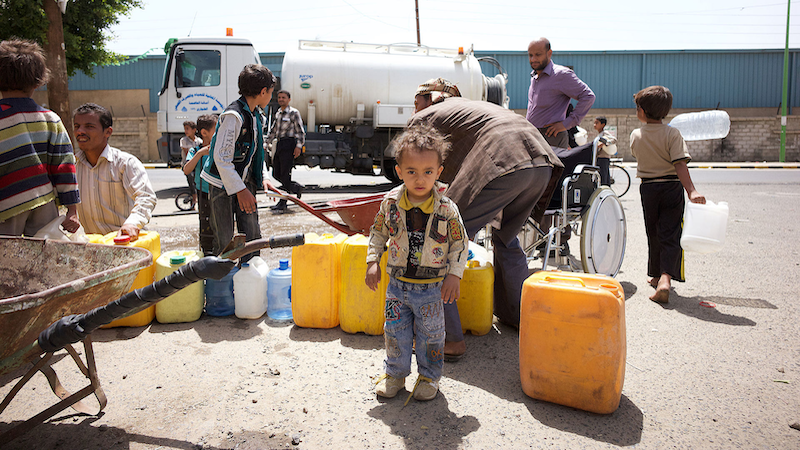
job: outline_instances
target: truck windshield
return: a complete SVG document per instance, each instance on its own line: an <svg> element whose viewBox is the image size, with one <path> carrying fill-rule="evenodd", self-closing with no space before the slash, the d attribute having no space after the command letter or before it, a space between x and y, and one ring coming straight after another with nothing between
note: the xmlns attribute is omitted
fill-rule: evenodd
<svg viewBox="0 0 800 450"><path fill-rule="evenodd" d="M179 66L176 69L176 84L181 87L189 87L216 86L220 85L221 53L215 50L184 50Z"/></svg>

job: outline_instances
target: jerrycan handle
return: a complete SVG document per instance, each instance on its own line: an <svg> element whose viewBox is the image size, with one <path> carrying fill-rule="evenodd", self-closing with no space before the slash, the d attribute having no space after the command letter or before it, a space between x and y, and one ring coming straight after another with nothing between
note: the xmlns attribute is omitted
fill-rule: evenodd
<svg viewBox="0 0 800 450"><path fill-rule="evenodd" d="M601 284L600 287L612 293L617 298L621 297L621 294L618 286L608 283L610 284Z"/></svg>
<svg viewBox="0 0 800 450"><path fill-rule="evenodd" d="M567 282L573 284L579 284L583 287L586 287L586 285L582 279L574 277L561 276L557 275L545 275L544 281L548 282L557 281L562 281Z"/></svg>

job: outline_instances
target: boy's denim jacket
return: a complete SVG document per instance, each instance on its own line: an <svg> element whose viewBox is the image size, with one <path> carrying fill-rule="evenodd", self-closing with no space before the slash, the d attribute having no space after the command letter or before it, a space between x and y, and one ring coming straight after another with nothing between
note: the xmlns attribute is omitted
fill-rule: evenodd
<svg viewBox="0 0 800 450"><path fill-rule="evenodd" d="M451 200L443 195L448 185L437 181L433 188L434 208L428 219L418 274L426 278L436 278L451 274L462 277L466 265L468 253L468 238L456 204ZM406 224L406 211L399 204L405 190L405 185L400 185L386 194L370 230L369 244L366 263L379 262L385 249L389 251L387 266L387 271L390 276L395 278L403 276L407 268L409 242ZM385 248L388 240L388 249Z"/></svg>

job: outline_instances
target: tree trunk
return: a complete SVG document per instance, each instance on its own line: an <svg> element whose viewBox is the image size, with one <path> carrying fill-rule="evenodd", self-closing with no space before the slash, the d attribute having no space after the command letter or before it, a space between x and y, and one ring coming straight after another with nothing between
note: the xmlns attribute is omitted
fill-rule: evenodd
<svg viewBox="0 0 800 450"><path fill-rule="evenodd" d="M51 73L50 80L47 85L49 109L58 114L70 136L71 140L74 144L73 127L68 95L68 80L65 55L62 19L62 14L55 0L43 0L43 7L49 22L47 33L47 43L45 49L47 60L47 66Z"/></svg>

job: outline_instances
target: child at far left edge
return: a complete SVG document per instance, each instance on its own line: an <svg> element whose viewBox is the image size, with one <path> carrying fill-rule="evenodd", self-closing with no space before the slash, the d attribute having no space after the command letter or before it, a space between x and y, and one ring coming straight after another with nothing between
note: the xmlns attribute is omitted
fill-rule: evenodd
<svg viewBox="0 0 800 450"><path fill-rule="evenodd" d="M61 225L67 232L75 232L79 227L77 206L80 201L73 149L65 127L57 114L36 104L32 97L34 91L48 81L49 74L41 47L35 42L18 39L11 39L0 42L0 135L0 223L0 235L31 236L59 216L57 203L66 207L66 218Z"/></svg>
<svg viewBox="0 0 800 450"><path fill-rule="evenodd" d="M405 385L405 378L410 374L412 351L416 354L419 377L406 402L413 396L418 400L431 400L437 396L444 360L445 326L443 302L452 303L460 296L460 280L465 269L468 253L468 238L456 204L443 194L447 186L437 180L443 169L442 163L450 146L442 134L428 124L419 124L411 127L396 139L393 145L396 150L397 174L404 183L387 193L371 227L368 247L366 283L370 289L376 290L381 278L379 262L388 242L387 274L390 278L386 294L384 331L386 348L385 373L379 380L376 392L380 397L393 398Z"/></svg>

